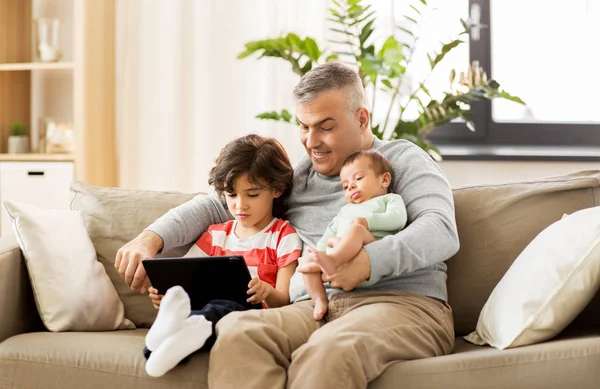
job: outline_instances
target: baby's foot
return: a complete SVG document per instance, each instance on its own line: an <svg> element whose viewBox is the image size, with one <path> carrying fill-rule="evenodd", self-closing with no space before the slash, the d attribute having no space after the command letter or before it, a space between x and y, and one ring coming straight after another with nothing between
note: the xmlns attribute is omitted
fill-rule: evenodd
<svg viewBox="0 0 600 389"><path fill-rule="evenodd" d="M313 317L315 321L317 321L322 320L328 309L328 300L326 296L322 297L318 297L314 299L315 305L313 312Z"/></svg>
<svg viewBox="0 0 600 389"><path fill-rule="evenodd" d="M325 273L329 275L334 274L337 269L337 264L335 260L331 256L327 255L325 251L316 251L311 252L310 254L315 261L320 265Z"/></svg>
<svg viewBox="0 0 600 389"><path fill-rule="evenodd" d="M181 286L174 286L166 292L161 302L159 311L156 319L146 336L146 347L151 351L157 350L161 343L167 338L179 330L191 312L190 298Z"/></svg>

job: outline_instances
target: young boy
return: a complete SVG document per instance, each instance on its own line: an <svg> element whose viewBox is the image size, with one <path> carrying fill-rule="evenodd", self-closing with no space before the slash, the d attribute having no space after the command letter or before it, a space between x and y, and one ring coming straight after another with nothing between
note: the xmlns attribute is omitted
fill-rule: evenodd
<svg viewBox="0 0 600 389"><path fill-rule="evenodd" d="M302 247L302 242L288 222L278 218L284 214L283 198L291 191L293 170L285 150L276 140L255 135L249 135L234 140L224 147L210 173L209 182L220 196L224 196L228 209L235 220L210 226L185 256L242 255L253 277L248 286L248 302L269 307L279 307L290 303L289 282L296 268ZM149 295L154 305L159 311L155 322L146 337L146 347L143 354L147 357L146 370L150 376L161 376L174 367L185 357L198 350L210 350L215 340L214 329L217 322L232 311L247 310L244 306L232 301L214 300L198 311L190 311L190 299L181 287L175 286L167 291L163 298L155 288L149 288Z"/></svg>
<svg viewBox="0 0 600 389"><path fill-rule="evenodd" d="M345 193L345 198L347 203L328 226L324 234L318 243L316 249L308 248L310 258L319 263L326 272L333 273L338 266L356 256L364 245L382 237L396 233L406 225L407 213L403 200L400 195L388 193L392 180L392 168L390 162L379 152L372 149L357 152L349 156L345 161L340 173L340 180ZM328 301L322 281L320 272L303 275L308 293L315 302L313 316L315 320L321 320L327 311ZM329 240L334 237L339 239L332 247L328 247Z"/></svg>

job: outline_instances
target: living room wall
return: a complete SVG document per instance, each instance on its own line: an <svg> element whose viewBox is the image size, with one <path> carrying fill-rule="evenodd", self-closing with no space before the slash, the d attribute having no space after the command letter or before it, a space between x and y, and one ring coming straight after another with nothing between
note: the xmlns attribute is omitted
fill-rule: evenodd
<svg viewBox="0 0 600 389"><path fill-rule="evenodd" d="M256 113L293 107L291 92L298 79L283 61L246 59L242 61L235 59L248 41L270 37L293 31L302 36L309 35L326 45L328 27L326 23L328 1L270 0L258 1L234 0L223 1L211 0L204 1L116 0L116 115L119 185L123 187L164 190L197 191L209 190L207 183L208 172L220 148L231 139L249 132L254 132L275 137L285 145L293 161L297 162L303 154L297 138L297 129L290 125L255 119ZM591 169L600 166L592 162L444 161L439 164L453 186L507 182L561 174L580 169ZM369 1L382 17L382 23L394 29L390 11L391 1Z"/></svg>

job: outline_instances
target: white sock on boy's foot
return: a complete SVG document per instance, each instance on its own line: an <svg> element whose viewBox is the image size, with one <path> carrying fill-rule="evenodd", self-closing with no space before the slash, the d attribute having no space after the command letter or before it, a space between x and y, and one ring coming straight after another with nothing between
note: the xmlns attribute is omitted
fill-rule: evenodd
<svg viewBox="0 0 600 389"><path fill-rule="evenodd" d="M161 302L158 314L154 323L147 334L145 340L147 348L151 351L155 351L165 339L179 330L191 312L190 298L181 286L174 286L167 290Z"/></svg>
<svg viewBox="0 0 600 389"><path fill-rule="evenodd" d="M203 346L212 333L212 323L207 320L204 316L189 316L178 331L169 337L160 345L156 351L153 351L146 363L146 371L150 376L159 377L163 375L176 366L183 359L199 349Z"/></svg>

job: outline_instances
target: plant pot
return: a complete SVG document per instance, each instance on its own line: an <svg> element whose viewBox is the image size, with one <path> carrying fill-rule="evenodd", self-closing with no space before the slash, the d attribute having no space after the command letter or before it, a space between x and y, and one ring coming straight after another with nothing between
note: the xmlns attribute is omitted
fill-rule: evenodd
<svg viewBox="0 0 600 389"><path fill-rule="evenodd" d="M8 141L8 153L10 154L27 153L29 150L29 136L9 136Z"/></svg>

